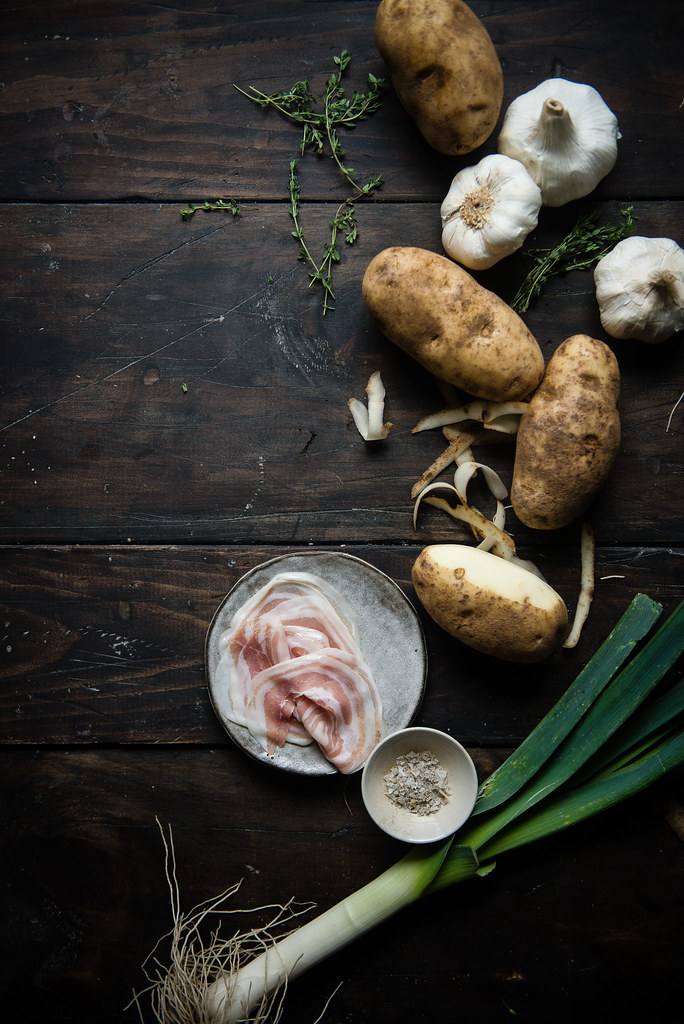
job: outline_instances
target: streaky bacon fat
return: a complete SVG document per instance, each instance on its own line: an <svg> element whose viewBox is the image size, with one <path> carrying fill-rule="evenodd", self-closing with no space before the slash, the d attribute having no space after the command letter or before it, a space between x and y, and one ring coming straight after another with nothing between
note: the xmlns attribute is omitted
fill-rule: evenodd
<svg viewBox="0 0 684 1024"><path fill-rule="evenodd" d="M246 728L270 754L287 742L304 745L316 742L328 760L345 774L359 769L386 730L379 696L373 674L359 646L358 622L340 594L327 582L309 573L278 573L237 611L218 643L221 656L219 671L225 678L229 703L229 719Z"/></svg>

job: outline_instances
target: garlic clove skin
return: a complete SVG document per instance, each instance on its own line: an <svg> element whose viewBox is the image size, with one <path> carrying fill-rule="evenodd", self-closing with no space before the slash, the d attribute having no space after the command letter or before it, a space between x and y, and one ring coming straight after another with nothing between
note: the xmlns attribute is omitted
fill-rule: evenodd
<svg viewBox="0 0 684 1024"><path fill-rule="evenodd" d="M659 344L684 328L684 250L672 239L631 236L619 242L594 268L594 280L602 325L607 334L618 339L636 339L651 344Z"/></svg>
<svg viewBox="0 0 684 1024"><path fill-rule="evenodd" d="M456 174L441 207L442 243L444 250L453 259L472 270L487 269L521 247L527 236L537 225L541 202L541 191L520 162L501 154L493 154L483 158L477 165L465 168Z"/></svg>
<svg viewBox="0 0 684 1024"><path fill-rule="evenodd" d="M543 206L557 207L589 194L612 169L617 159L617 142L620 137L617 119L594 87L554 77L513 100L506 113L498 141L498 150L523 163L541 190Z"/></svg>

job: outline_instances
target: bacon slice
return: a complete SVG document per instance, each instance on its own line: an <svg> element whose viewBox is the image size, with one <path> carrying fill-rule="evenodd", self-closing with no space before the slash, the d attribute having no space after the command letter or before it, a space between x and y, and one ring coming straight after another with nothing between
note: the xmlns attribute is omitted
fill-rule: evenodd
<svg viewBox="0 0 684 1024"><path fill-rule="evenodd" d="M325 649L275 665L253 677L252 697L247 708L248 729L270 752L290 739L292 723L300 723L309 735L316 741L328 760L344 773L351 773L361 766L384 733L379 697L368 666L353 653L335 649Z"/></svg>
<svg viewBox="0 0 684 1024"><path fill-rule="evenodd" d="M221 656L219 668L229 701L228 718L247 729L270 754L287 742L304 745L316 742L325 755L341 772L348 773L361 766L385 731L381 702L371 670L360 649L358 623L340 594L326 582L305 572L278 574L237 611L219 642Z"/></svg>

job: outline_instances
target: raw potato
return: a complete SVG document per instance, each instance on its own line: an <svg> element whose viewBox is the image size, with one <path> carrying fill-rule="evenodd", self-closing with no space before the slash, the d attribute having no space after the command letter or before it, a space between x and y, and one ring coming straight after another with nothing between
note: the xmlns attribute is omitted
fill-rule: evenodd
<svg viewBox="0 0 684 1024"><path fill-rule="evenodd" d="M619 449L621 433L618 405L620 385L619 367L612 351L605 343L585 335L573 335L561 344L550 360L543 380L520 421L516 444L516 453L511 491L511 502L518 519L529 527L549 530L563 527L574 521L588 508L607 479Z"/></svg>
<svg viewBox="0 0 684 1024"><path fill-rule="evenodd" d="M419 555L412 569L413 584L421 604L439 626L465 644L481 652L505 661L526 663L541 662L560 647L567 633L568 615L565 603L552 587L526 569L479 548L455 544L429 545Z"/></svg>
<svg viewBox="0 0 684 1024"><path fill-rule="evenodd" d="M425 140L437 151L449 155L467 154L481 145L491 134L498 120L503 96L503 74L494 46L480 19L461 0L382 0L377 11L375 25L375 43L388 68L391 81L401 104L413 119Z"/></svg>
<svg viewBox="0 0 684 1024"><path fill-rule="evenodd" d="M378 252L369 265L363 279L363 296L368 309L386 337L437 377L465 390L470 396L493 401L520 400L531 394L539 384L544 372L544 359L538 343L523 322L503 300L477 283L469 273L448 258L424 249L409 247L392 247Z"/></svg>

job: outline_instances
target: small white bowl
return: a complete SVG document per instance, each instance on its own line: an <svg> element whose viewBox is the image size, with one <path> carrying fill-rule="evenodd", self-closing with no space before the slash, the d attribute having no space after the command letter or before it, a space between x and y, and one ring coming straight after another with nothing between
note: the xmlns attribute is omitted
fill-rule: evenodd
<svg viewBox="0 0 684 1024"><path fill-rule="evenodd" d="M445 732L424 727L410 727L389 735L374 748L363 769L361 785L363 799L368 812L376 824L393 838L412 843L427 843L443 839L455 832L470 816L477 796L478 780L474 763L462 745ZM401 755L405 755L411 751L428 751L435 756L447 773L448 798L434 813L418 814L396 804L387 796L384 778Z"/></svg>

